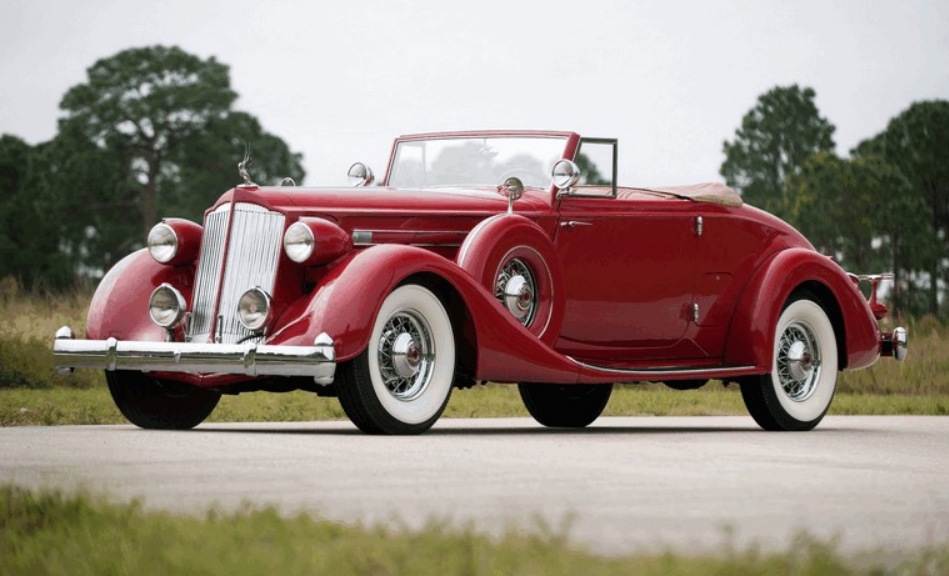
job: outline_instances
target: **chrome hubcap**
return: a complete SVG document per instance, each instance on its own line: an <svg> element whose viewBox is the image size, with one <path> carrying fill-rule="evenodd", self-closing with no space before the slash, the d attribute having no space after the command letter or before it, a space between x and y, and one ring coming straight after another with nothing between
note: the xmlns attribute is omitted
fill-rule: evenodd
<svg viewBox="0 0 949 576"><path fill-rule="evenodd" d="M529 325L533 319L537 304L537 291L534 276L529 266L522 259L514 258L505 263L499 272L496 281L495 294L509 312L524 325Z"/></svg>
<svg viewBox="0 0 949 576"><path fill-rule="evenodd" d="M421 354L411 334L404 332L397 336L392 345L392 360L394 370L399 377L404 378L410 378L418 373L421 360Z"/></svg>
<svg viewBox="0 0 949 576"><path fill-rule="evenodd" d="M786 395L792 400L799 402L807 400L814 392L820 376L820 368L821 364L819 344L812 330L808 325L798 322L794 322L787 327L780 337L776 359L778 376L782 387Z"/></svg>
<svg viewBox="0 0 949 576"><path fill-rule="evenodd" d="M392 396L399 400L408 401L422 393L430 382L435 359L434 344L430 329L425 319L411 311L401 310L392 315L385 324L379 343L378 358L380 373L386 387Z"/></svg>

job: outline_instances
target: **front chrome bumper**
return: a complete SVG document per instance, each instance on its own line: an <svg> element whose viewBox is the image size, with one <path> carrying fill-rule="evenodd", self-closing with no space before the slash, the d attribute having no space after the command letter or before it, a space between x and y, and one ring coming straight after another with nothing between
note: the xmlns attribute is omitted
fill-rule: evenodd
<svg viewBox="0 0 949 576"><path fill-rule="evenodd" d="M57 372L69 373L76 368L92 368L110 370L124 370L197 373L204 374L236 374L252 376L295 376L312 377L316 383L325 385L333 382L336 365L334 341L325 333L319 335L312 346L293 346L248 344L215 344L176 342L122 341L111 338L104 340L76 340L71 329L64 326L57 331L53 349Z"/></svg>

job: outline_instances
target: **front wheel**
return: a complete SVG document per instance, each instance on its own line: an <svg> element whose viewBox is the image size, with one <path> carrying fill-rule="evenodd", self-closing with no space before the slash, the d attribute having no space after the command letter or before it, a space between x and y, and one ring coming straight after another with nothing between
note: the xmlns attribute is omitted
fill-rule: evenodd
<svg viewBox="0 0 949 576"><path fill-rule="evenodd" d="M339 400L345 413L360 430L373 434L417 434L428 430L440 416L449 399L455 368L455 345L450 319L438 297L426 288L415 284L407 284L393 290L384 301L375 320L367 348L350 362L341 366L337 375Z"/></svg>
<svg viewBox="0 0 949 576"><path fill-rule="evenodd" d="M613 384L597 385L574 384L568 385L518 383L519 392L526 408L533 418L542 425L549 427L581 428L589 425L599 417L607 404L612 390Z"/></svg>
<svg viewBox="0 0 949 576"><path fill-rule="evenodd" d="M180 383L153 378L143 373L131 371L106 371L106 377L109 390L116 405L124 416L134 425L147 429L163 429L180 430L191 429L205 420L215 408L221 396L220 392Z"/></svg>
<svg viewBox="0 0 949 576"><path fill-rule="evenodd" d="M823 308L815 301L804 295L798 295L790 300L782 312L775 328L772 369L769 374L750 378L740 382L742 397L752 417L764 430L779 431L803 431L813 429L822 419L829 408L835 392L838 367L838 350L833 326Z"/></svg>

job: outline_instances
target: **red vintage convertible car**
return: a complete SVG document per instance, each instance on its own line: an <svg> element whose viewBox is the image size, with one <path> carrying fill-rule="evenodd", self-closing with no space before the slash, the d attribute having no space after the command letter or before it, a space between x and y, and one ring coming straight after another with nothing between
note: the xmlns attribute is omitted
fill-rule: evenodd
<svg viewBox="0 0 949 576"><path fill-rule="evenodd" d="M396 139L386 174L378 187L369 168L357 162L349 171L352 188L257 186L240 165L245 182L224 194L206 213L203 225L169 217L150 230L146 248L129 255L104 276L90 306L85 341L64 326L57 333L53 349L59 369L105 368L110 392L124 416L143 428L190 428L204 421L223 394L301 389L337 398L354 425L368 433L415 434L431 428L446 406L452 389L489 381L516 383L528 412L542 425L583 428L601 415L615 383L664 382L676 390L699 387L711 379L737 383L751 416L766 430L809 430L818 424L832 403L838 370L868 368L883 354L903 360L908 346L904 328L882 334L876 323L887 311L874 297L880 276L862 278L847 273L782 220L745 204L733 190L718 184L651 189L617 186L617 142L565 132L496 131L413 135ZM874 286L868 302L858 288L862 279Z"/></svg>

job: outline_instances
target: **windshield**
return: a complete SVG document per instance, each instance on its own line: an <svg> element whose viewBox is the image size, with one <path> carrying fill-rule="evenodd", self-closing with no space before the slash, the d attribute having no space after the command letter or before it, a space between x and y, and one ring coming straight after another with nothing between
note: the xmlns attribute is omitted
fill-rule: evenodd
<svg viewBox="0 0 949 576"><path fill-rule="evenodd" d="M513 176L519 177L525 186L546 187L550 185L551 168L562 157L566 146L566 137L451 137L420 140L408 140L398 142L387 185L395 187L493 186L501 185L506 178Z"/></svg>

